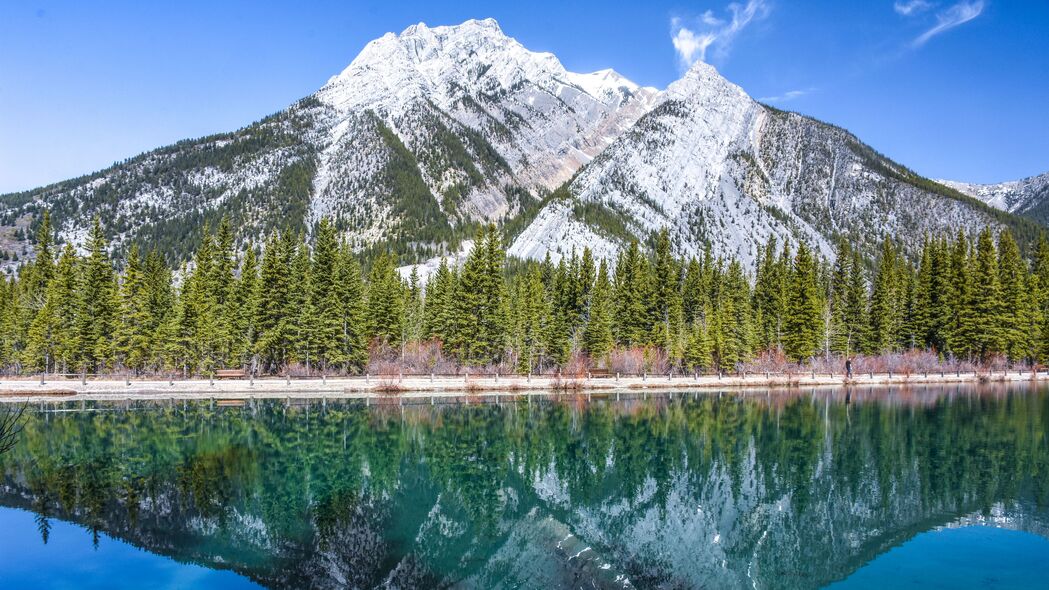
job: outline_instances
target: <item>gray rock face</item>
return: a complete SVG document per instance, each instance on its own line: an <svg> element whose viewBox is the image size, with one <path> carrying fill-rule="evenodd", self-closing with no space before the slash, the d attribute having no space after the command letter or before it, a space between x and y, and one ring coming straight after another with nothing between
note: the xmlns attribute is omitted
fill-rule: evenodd
<svg viewBox="0 0 1049 590"><path fill-rule="evenodd" d="M555 259L587 244L603 256L611 256L626 241L668 227L683 254L697 254L709 246L715 255L734 257L752 265L760 248L771 237L794 244L803 241L831 257L835 240L843 237L870 253L885 235L895 235L914 248L925 234L1003 226L1003 219L972 199L932 183L880 155L846 131L812 119L759 104L705 63L699 63L658 97L658 105L622 135L572 181L565 196L547 204L509 249L512 255L539 258L550 252Z"/></svg>

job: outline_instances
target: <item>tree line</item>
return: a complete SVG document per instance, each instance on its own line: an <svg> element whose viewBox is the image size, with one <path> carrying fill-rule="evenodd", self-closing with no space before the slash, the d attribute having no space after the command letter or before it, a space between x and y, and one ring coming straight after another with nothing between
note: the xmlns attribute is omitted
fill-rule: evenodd
<svg viewBox="0 0 1049 590"><path fill-rule="evenodd" d="M494 226L480 229L466 261L458 268L443 260L424 284L415 271L403 279L393 254L381 253L365 265L328 219L318 222L311 240L292 232L275 232L262 244L237 249L228 219L208 232L189 263L174 271L156 250L144 253L133 245L119 270L111 257L99 220L93 222L82 254L66 243L59 252L46 211L36 236L36 256L0 285L0 364L8 373L162 373L205 374L221 368L244 368L260 374L279 373L294 367L316 372L358 374L380 357L404 362L404 350L428 350L430 368L438 358L456 365L525 373L562 369L626 367L633 358L638 370L735 371L762 353L780 354L795 364L830 355L881 354L923 349L974 362L1042 363L1049 359L1049 243L1043 239L1028 262L1008 231L928 237L916 257L907 257L896 242L887 238L872 265L842 241L832 262L804 245L766 243L752 275L739 261L716 258L709 252L687 259L676 256L667 230L657 234L651 254L633 242L613 260L596 259L588 248L554 262L506 261L502 237Z"/></svg>

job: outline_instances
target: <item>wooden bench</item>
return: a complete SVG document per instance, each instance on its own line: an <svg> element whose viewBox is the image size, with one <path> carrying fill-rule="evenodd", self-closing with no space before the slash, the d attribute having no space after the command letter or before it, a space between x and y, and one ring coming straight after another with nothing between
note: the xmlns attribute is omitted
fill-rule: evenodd
<svg viewBox="0 0 1049 590"><path fill-rule="evenodd" d="M216 370L213 376L217 379L242 379L247 376L246 371L242 369L224 369L220 370Z"/></svg>

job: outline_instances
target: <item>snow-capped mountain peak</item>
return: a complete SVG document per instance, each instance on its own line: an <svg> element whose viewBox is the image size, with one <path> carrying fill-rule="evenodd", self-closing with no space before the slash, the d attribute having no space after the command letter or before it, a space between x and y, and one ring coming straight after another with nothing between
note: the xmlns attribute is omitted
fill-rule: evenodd
<svg viewBox="0 0 1049 590"><path fill-rule="evenodd" d="M275 228L307 233L321 217L330 217L355 248L391 243L411 262L446 253L474 221L502 222L520 218L509 254L525 258L560 257L585 246L608 258L632 238L644 242L655 230L670 228L682 253L697 254L705 249L752 264L764 242L773 236L790 243L805 242L830 255L834 240L845 238L870 253L886 232L917 244L926 233L1020 222L1009 215L1003 219L958 193L927 182L873 151L845 130L759 104L706 63L698 62L664 91L639 85L610 68L582 74L570 71L551 53L532 51L503 32L496 21L487 19L434 27L419 23L375 39L318 91L277 114L235 132L180 143L133 158L101 172L0 200L0 218L25 226L46 207L52 210L62 238L80 244L93 216L110 220L111 238L118 249L136 240L160 243L174 257L185 257L194 244L185 231L228 214L244 241L260 239Z"/></svg>
<svg viewBox="0 0 1049 590"><path fill-rule="evenodd" d="M577 84L582 81L589 84L580 87L596 96L611 87L623 86L635 92L637 85L615 73L575 74L568 72L552 53L530 51L504 33L494 19L467 20L459 25L430 27L423 23L411 25L399 34L389 33L369 43L345 70L332 78L318 94L321 99L343 109L376 104L392 105L402 98L425 93L448 99L451 87L469 92L497 92L525 82L535 83L547 90L558 92L565 81Z"/></svg>
<svg viewBox="0 0 1049 590"><path fill-rule="evenodd" d="M420 23L370 42L345 70L330 80L315 96L334 113L327 147L321 152L315 192L321 205L346 199L330 194L331 180L345 170L344 134L357 128L362 113L371 113L416 156L424 182L441 203L444 213L455 218L497 220L515 212L519 205L506 187L515 185L534 195L558 187L654 105L658 92L651 88L643 88L611 70L586 74L570 73L552 53L532 52L502 31L494 19L470 20L458 25L431 27ZM337 207L323 206L316 208L314 217L331 214ZM463 163L463 151L470 160L490 160L479 166ZM454 193L454 203L440 197Z"/></svg>

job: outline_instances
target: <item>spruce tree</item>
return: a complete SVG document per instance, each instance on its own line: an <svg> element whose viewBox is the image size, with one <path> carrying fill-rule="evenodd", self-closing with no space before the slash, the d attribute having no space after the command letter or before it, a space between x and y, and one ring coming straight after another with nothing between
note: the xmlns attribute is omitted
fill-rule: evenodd
<svg viewBox="0 0 1049 590"><path fill-rule="evenodd" d="M290 301L291 247L290 240L274 234L267 242L264 252L255 297L258 308L258 336L256 347L258 361L264 372L277 371L285 366L288 358L291 336L288 314Z"/></svg>
<svg viewBox="0 0 1049 590"><path fill-rule="evenodd" d="M1032 347L1028 340L1031 321L1030 317L1035 311L1029 296L1028 271L1021 257L1019 249L1011 234L1003 230L999 236L998 249L998 268L1000 292L999 307L996 315L1000 318L999 325L1001 344L1001 351L1014 361L1026 360Z"/></svg>
<svg viewBox="0 0 1049 590"><path fill-rule="evenodd" d="M236 366L246 367L254 374L255 368L251 361L258 335L258 285L259 281L257 256L254 245L249 242L241 262L239 276L235 279L231 295L231 312L227 315L228 329L230 336L230 352L231 362Z"/></svg>
<svg viewBox="0 0 1049 590"><path fill-rule="evenodd" d="M870 316L869 351L875 353L889 353L898 350L902 338L905 313L905 291L906 279L902 270L902 264L894 243L886 237L883 244L874 278L870 301Z"/></svg>
<svg viewBox="0 0 1049 590"><path fill-rule="evenodd" d="M27 354L30 368L68 372L75 362L75 321L79 301L76 292L78 279L77 270L78 260L72 245L67 243L60 256L52 277L48 285L45 305L39 310L30 327Z"/></svg>
<svg viewBox="0 0 1049 590"><path fill-rule="evenodd" d="M448 331L445 326L443 320L449 313L448 309L451 304L450 297L453 277L445 258L442 258L436 270L429 279L425 287L425 294L423 320L423 337L430 340L448 341Z"/></svg>
<svg viewBox="0 0 1049 590"><path fill-rule="evenodd" d="M400 277L397 272L395 259L393 253L383 252L375 261L370 272L367 289L367 304L368 340L378 340L388 344L397 345L401 342L403 334L404 295Z"/></svg>
<svg viewBox="0 0 1049 590"><path fill-rule="evenodd" d="M150 320L146 290L146 283L142 263L137 244L133 244L128 255L120 290L120 316L118 350L124 366L137 372L141 371L150 360Z"/></svg>
<svg viewBox="0 0 1049 590"><path fill-rule="evenodd" d="M314 304L313 291L313 277L310 251L304 240L300 240L298 247L293 258L291 270L291 281L289 293L291 324L292 356L290 361L305 364L306 374L310 375L317 356L317 344L316 335L320 328Z"/></svg>
<svg viewBox="0 0 1049 590"><path fill-rule="evenodd" d="M326 371L339 355L340 343L340 320L339 303L336 297L336 266L339 247L335 229L329 220L325 218L320 221L317 227L310 273L310 290L309 294L310 306L314 315L312 319L316 360L322 371Z"/></svg>
<svg viewBox="0 0 1049 590"><path fill-rule="evenodd" d="M616 321L614 331L618 342L627 346L647 345L651 331L651 319L649 313L649 306L651 299L648 266L636 242L632 242L625 251L621 251L617 260L614 282L615 288Z"/></svg>
<svg viewBox="0 0 1049 590"><path fill-rule="evenodd" d="M87 244L88 256L84 262L77 289L79 297L75 328L76 338L76 359L80 368L89 372L101 372L109 368L113 355L113 343L117 317L116 290L116 282L100 220L96 218L89 233Z"/></svg>
<svg viewBox="0 0 1049 590"><path fill-rule="evenodd" d="M741 264L736 260L732 260L721 278L718 290L718 300L720 307L717 320L718 324L717 329L716 345L719 366L723 371L734 372L739 371L739 365L749 359L751 355L754 336L750 303L751 295L748 283Z"/></svg>
<svg viewBox="0 0 1049 590"><path fill-rule="evenodd" d="M781 349L782 343L783 322L787 303L785 299L787 273L777 253L777 242L775 237L771 237L760 254L757 267L754 290L754 307L756 323L757 343L760 349Z"/></svg>
<svg viewBox="0 0 1049 590"><path fill-rule="evenodd" d="M797 362L810 358L819 352L822 339L822 308L818 284L816 263L807 246L802 241L799 245L790 277L789 297L784 325L783 346L788 357Z"/></svg>
<svg viewBox="0 0 1049 590"><path fill-rule="evenodd" d="M945 307L949 312L945 325L947 346L950 352L956 355L965 356L970 355L973 346L969 340L966 319L968 312L970 285L969 242L964 232L960 231L950 247L949 266L949 274L947 284L947 303Z"/></svg>
<svg viewBox="0 0 1049 590"><path fill-rule="evenodd" d="M601 363L613 347L611 285L605 261L601 260L596 280L590 294L588 309L588 320L583 333L583 348L591 358Z"/></svg>
<svg viewBox="0 0 1049 590"><path fill-rule="evenodd" d="M966 306L963 315L962 332L969 349L977 358L984 360L1001 349L1003 337L1001 326L1001 294L995 245L990 229L985 229L979 235L974 256L971 265L972 270Z"/></svg>
<svg viewBox="0 0 1049 590"><path fill-rule="evenodd" d="M550 312L546 292L543 285L541 269L533 266L525 275L518 285L519 294L518 298L520 315L518 340L520 345L517 367L518 372L527 373L542 366L544 356L545 330Z"/></svg>

